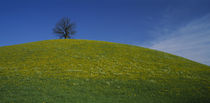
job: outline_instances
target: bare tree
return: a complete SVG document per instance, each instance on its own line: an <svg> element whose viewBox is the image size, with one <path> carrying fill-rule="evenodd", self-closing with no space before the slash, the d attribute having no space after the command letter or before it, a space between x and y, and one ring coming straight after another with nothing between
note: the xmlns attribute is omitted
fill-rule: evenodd
<svg viewBox="0 0 210 103"><path fill-rule="evenodd" d="M76 32L74 29L75 29L75 23L71 22L70 19L71 18L65 17L63 18L58 22L53 30L53 32L57 34L57 35L60 39L64 38L65 39L71 39L72 37Z"/></svg>

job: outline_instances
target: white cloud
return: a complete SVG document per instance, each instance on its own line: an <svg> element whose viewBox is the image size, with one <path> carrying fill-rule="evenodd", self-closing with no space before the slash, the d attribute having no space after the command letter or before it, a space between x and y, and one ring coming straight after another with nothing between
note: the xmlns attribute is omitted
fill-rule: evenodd
<svg viewBox="0 0 210 103"><path fill-rule="evenodd" d="M152 46L148 47L150 48L159 50L163 51L177 55L196 61L205 64L210 65L210 15L206 15L206 16L197 19L190 22L185 25L173 30L165 27L167 27L167 26L155 28L157 29L151 33L155 33L159 34L157 39L152 42ZM167 30L167 33L163 31Z"/></svg>

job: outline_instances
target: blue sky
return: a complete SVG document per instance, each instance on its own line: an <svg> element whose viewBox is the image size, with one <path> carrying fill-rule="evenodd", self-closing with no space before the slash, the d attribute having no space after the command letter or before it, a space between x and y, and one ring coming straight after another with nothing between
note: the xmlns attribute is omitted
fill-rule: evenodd
<svg viewBox="0 0 210 103"><path fill-rule="evenodd" d="M210 0L0 0L0 46L4 46L24 43L43 40L56 39L58 38L53 34L52 30L56 23L58 21L63 17L69 16L72 21L76 22L77 26L76 30L79 32L73 37L77 39L100 40L127 44L136 45L163 51L184 57L204 64L210 65L210 4Z"/></svg>

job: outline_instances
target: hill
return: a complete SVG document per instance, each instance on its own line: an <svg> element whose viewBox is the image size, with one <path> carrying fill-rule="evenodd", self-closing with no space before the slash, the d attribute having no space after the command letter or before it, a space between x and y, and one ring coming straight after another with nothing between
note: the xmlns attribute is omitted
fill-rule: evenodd
<svg viewBox="0 0 210 103"><path fill-rule="evenodd" d="M205 103L210 102L210 67L181 57L158 51L140 47L122 44L98 41L82 40L49 40L45 41L41 41L17 45L0 47L0 103Z"/></svg>

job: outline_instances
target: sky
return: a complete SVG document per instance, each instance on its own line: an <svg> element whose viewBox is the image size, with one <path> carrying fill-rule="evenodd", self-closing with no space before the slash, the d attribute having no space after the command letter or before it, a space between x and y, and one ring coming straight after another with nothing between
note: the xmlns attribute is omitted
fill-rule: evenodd
<svg viewBox="0 0 210 103"><path fill-rule="evenodd" d="M187 58L200 63L210 65L210 0L0 0L0 46L5 46L38 41L42 40L59 39L54 35L52 30L60 19L64 17L69 17L76 25L77 34L72 38L77 39L82 39L106 41L134 45L153 49L162 51Z"/></svg>

